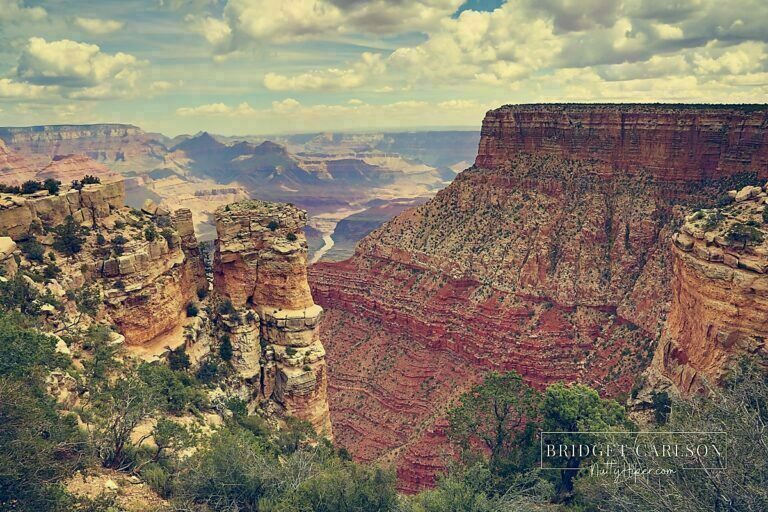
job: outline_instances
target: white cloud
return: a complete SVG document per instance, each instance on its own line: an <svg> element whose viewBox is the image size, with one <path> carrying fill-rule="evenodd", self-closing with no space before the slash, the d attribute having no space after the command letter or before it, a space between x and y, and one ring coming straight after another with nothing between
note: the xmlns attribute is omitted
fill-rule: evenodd
<svg viewBox="0 0 768 512"><path fill-rule="evenodd" d="M219 116L230 117L248 116L252 115L256 112L246 101L235 107L230 107L223 103L206 104L195 107L183 107L176 110L177 115L184 117L206 117L210 116L215 117Z"/></svg>
<svg viewBox="0 0 768 512"><path fill-rule="evenodd" d="M94 35L106 35L120 30L124 27L124 23L120 21L105 19L78 17L74 19L76 25L87 32Z"/></svg>
<svg viewBox="0 0 768 512"><path fill-rule="evenodd" d="M671 40L681 39L684 37L684 33L682 29L678 26L662 23L657 23L652 25L660 39Z"/></svg>
<svg viewBox="0 0 768 512"><path fill-rule="evenodd" d="M462 4L464 0L416 0L412 1L394 0L228 0L221 18L204 17L188 17L193 30L203 35L217 52L225 53L250 44L273 44L326 38L349 33L399 34L414 31L426 31L436 27Z"/></svg>
<svg viewBox="0 0 768 512"><path fill-rule="evenodd" d="M724 74L739 75L762 70L766 55L766 44L753 41L749 41L727 49L720 51L718 56L716 49L709 49L704 52L694 55L693 62L697 73L704 74Z"/></svg>
<svg viewBox="0 0 768 512"><path fill-rule="evenodd" d="M16 71L17 77L22 81L35 85L51 85L60 86L64 95L74 98L85 99L104 98L129 95L134 92L142 63L132 55L123 53L109 54L102 52L97 45L76 42L70 40L48 41L38 37L31 37L20 56Z"/></svg>
<svg viewBox="0 0 768 512"><path fill-rule="evenodd" d="M38 21L46 18L47 14L46 10L41 7L25 7L23 0L0 0L0 21Z"/></svg>
<svg viewBox="0 0 768 512"><path fill-rule="evenodd" d="M5 78L0 79L0 98L9 99L27 99L25 100L41 98L53 89L52 87L41 86L18 82Z"/></svg>
<svg viewBox="0 0 768 512"><path fill-rule="evenodd" d="M323 90L333 90L358 88L366 83L373 74L382 74L385 70L385 63L379 54L364 52L361 56L359 61L353 67L345 69L338 69L316 70L292 76L287 76L274 73L267 73L264 78L264 84L267 89L278 91Z"/></svg>
<svg viewBox="0 0 768 512"><path fill-rule="evenodd" d="M232 43L232 30L226 22L212 17L200 17L189 15L185 18L193 31L203 36L210 45L212 45L217 52L225 53L229 51Z"/></svg>

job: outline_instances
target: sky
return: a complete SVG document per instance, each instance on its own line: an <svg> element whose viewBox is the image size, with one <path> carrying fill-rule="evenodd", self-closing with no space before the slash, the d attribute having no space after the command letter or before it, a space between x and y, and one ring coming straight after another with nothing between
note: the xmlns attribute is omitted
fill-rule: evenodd
<svg viewBox="0 0 768 512"><path fill-rule="evenodd" d="M329 131L365 131L460 127L479 128L485 111L503 104L539 102L643 102L764 103L768 100L768 0L89 0L0 0L0 126L109 122L130 123L171 136L205 130L228 135Z"/></svg>

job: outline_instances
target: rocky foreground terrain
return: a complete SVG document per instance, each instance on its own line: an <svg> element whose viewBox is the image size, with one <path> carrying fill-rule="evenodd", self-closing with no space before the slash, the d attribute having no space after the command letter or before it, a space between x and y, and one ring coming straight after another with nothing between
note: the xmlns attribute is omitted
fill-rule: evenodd
<svg viewBox="0 0 768 512"><path fill-rule="evenodd" d="M310 422L322 435L331 436L326 389L325 353L318 331L323 310L313 302L306 276L307 246L302 229L306 223L306 213L290 205L250 201L234 203L216 211L217 237L210 285L206 275L204 258L195 236L191 212L184 208L171 213L148 200L140 210L125 206L124 181L84 185L80 188L63 187L56 195L45 191L29 196L0 193L0 280L21 278L39 294L52 300L46 308L52 333L73 333L93 325L111 325L113 343L125 345L128 355L145 360L165 359L173 349L186 348L198 367L217 353L224 337L231 346L234 374L229 377L227 393L240 397L252 406L271 399L282 412ZM93 298L88 313L76 306L76 294L86 289Z"/></svg>
<svg viewBox="0 0 768 512"><path fill-rule="evenodd" d="M444 414L453 399L491 370L515 370L537 388L558 380L584 382L616 397L647 381L638 377L653 359L658 379L679 392L689 392L699 377L718 378L732 354L741 351L764 353L762 249L749 242L740 249L729 241L721 262L698 255L717 251L719 232L695 231L684 217L698 206L723 206L748 193L755 212L723 211L723 218L763 223L756 215L764 207L763 192L743 192L745 185L763 184L768 176L768 112L761 108L631 105L527 105L502 107L486 114L476 162L425 205L406 211L362 240L350 261L314 264L309 273L313 294L328 313L321 332L328 350L331 415L336 439L360 460L395 462L402 490L414 491L432 484L437 471L448 461ZM683 229L673 249L672 236L683 221ZM728 219L717 229L730 230L734 221Z"/></svg>

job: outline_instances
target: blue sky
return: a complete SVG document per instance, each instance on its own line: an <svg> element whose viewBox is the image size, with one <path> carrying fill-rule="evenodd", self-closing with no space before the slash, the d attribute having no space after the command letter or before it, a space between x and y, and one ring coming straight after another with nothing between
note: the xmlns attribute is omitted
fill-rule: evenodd
<svg viewBox="0 0 768 512"><path fill-rule="evenodd" d="M367 0L135 0L70 1L0 0L0 125L106 122L126 122L171 135L207 130L227 134L245 134L337 130L417 129L422 127L461 126L478 127L486 110L505 103L567 101L763 102L768 95L768 3L763 0Z"/></svg>

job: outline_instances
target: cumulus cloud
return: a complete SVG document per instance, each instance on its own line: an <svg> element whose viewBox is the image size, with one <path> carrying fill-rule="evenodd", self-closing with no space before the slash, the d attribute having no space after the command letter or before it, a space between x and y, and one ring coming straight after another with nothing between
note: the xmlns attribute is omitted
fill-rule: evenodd
<svg viewBox="0 0 768 512"><path fill-rule="evenodd" d="M323 90L337 90L358 88L366 83L373 74L379 74L384 72L385 68L381 55L365 52L361 56L360 61L350 68L344 69L333 68L325 70L315 70L291 76L287 76L274 73L267 73L264 78L264 84L267 89L278 91Z"/></svg>
<svg viewBox="0 0 768 512"><path fill-rule="evenodd" d="M53 88L17 82L7 78L4 78L0 80L0 98L8 99L21 100L35 99L43 97L47 93Z"/></svg>
<svg viewBox="0 0 768 512"><path fill-rule="evenodd" d="M47 13L45 9L41 7L25 7L23 0L0 0L0 21L38 21L46 17Z"/></svg>
<svg viewBox="0 0 768 512"><path fill-rule="evenodd" d="M92 18L80 17L76 17L74 21L78 27L93 35L106 35L120 30L124 27L124 23L116 20Z"/></svg>
<svg viewBox="0 0 768 512"><path fill-rule="evenodd" d="M281 0L227 0L221 18L191 16L187 18L192 30L204 36L217 52L222 53L233 51L250 44L273 44L326 38L349 33L398 34L414 31L425 31L436 27L462 4L463 0L294 0L288 2Z"/></svg>
<svg viewBox="0 0 768 512"><path fill-rule="evenodd" d="M223 103L206 104L195 107L182 107L177 109L176 114L183 117L217 116L232 117L250 116L257 112L246 102L243 102L235 107L231 107Z"/></svg>
<svg viewBox="0 0 768 512"><path fill-rule="evenodd" d="M16 68L16 75L18 79L32 85L49 86L60 86L70 98L90 99L129 95L135 87L142 63L132 55L123 53L109 54L102 52L98 45L75 42L70 40L48 41L38 37L32 37L22 52Z"/></svg>

